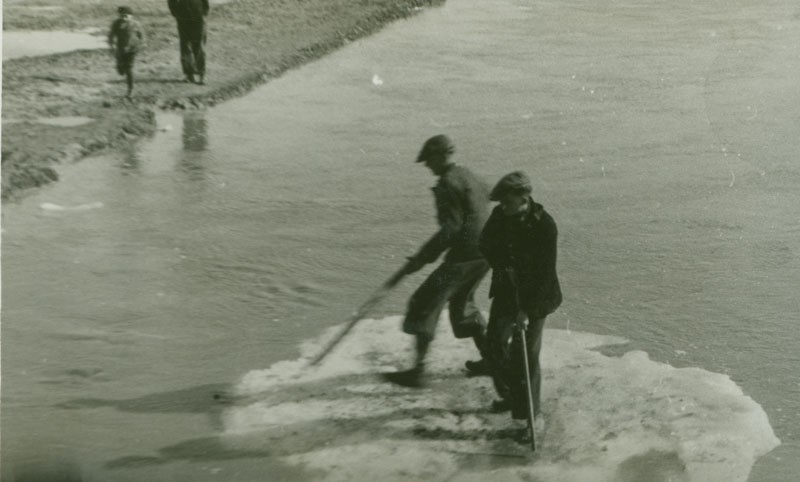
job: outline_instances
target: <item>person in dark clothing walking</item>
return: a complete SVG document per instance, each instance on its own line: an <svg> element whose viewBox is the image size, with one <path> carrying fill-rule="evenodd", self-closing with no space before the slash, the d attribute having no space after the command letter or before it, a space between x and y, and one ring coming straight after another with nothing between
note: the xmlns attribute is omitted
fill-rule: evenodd
<svg viewBox="0 0 800 482"><path fill-rule="evenodd" d="M117 9L119 17L112 22L108 36L108 42L116 58L116 67L118 74L126 76L127 91L126 98L131 98L134 85L133 67L136 54L137 54L142 46L144 39L143 31L139 23L133 19L133 13L131 8L126 6L121 6Z"/></svg>
<svg viewBox="0 0 800 482"><path fill-rule="evenodd" d="M416 337L416 353L415 366L409 370L385 374L386 380L403 386L420 387L425 385L425 358L435 333L439 318L445 304L449 304L449 316L455 338L472 338L482 356L485 351L485 320L474 302L474 293L489 269L478 248L478 238L488 215L488 186L465 167L453 164L450 159L455 147L446 135L438 135L426 140L416 160L425 164L439 179L433 190L436 203L437 217L440 228L405 265L405 273L410 274L435 261L443 252L447 252L441 265L435 269L410 298L402 330Z"/></svg>
<svg viewBox="0 0 800 482"><path fill-rule="evenodd" d="M559 307L562 301L562 294L556 270L557 252L557 225L549 213L530 196L532 189L528 177L520 170L502 177L490 194L490 199L500 203L492 212L480 236L479 249L492 267L492 281L489 295L492 300L487 336L488 354L494 385L501 399L493 404L493 411L511 410L514 419L525 419L528 415L525 372L520 336L514 336L520 324L527 322L525 341L528 351L531 392L535 417L540 422L541 367L539 362L545 318Z"/></svg>
<svg viewBox="0 0 800 482"><path fill-rule="evenodd" d="M168 6L171 13L176 19L179 37L181 63L183 72L188 82L196 82L203 85L205 76L205 53L204 49L206 41L206 25L205 18L209 12L209 0L168 0Z"/></svg>

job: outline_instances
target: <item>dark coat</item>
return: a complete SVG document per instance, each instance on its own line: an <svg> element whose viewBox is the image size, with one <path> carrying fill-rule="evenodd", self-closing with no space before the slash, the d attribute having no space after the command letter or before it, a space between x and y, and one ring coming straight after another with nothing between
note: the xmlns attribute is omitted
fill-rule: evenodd
<svg viewBox="0 0 800 482"><path fill-rule="evenodd" d="M434 262L446 249L445 262L459 262L473 260L482 258L478 245L478 239L489 212L488 186L471 172L467 168L451 164L440 177L438 183L433 188L437 213L437 218L440 228L422 247L414 258L424 263Z"/></svg>
<svg viewBox="0 0 800 482"><path fill-rule="evenodd" d="M117 55L134 54L140 50L144 37L141 25L135 20L126 20L120 18L113 20L108 36L108 43L115 48Z"/></svg>
<svg viewBox="0 0 800 482"><path fill-rule="evenodd" d="M168 5L170 12L174 17L179 18L194 19L196 20L201 19L207 15L209 11L209 0L168 0Z"/></svg>
<svg viewBox="0 0 800 482"><path fill-rule="evenodd" d="M480 250L493 269L492 282L490 289L490 298L506 294L513 295L515 287L509 277L507 268L511 268L514 274L513 282L518 290L519 307L532 317L541 318L555 311L562 302L562 295L556 270L557 252L557 227L555 222L542 206L529 198L529 209L524 215L511 218L504 215L501 206L497 206L491 214L480 236ZM513 297L505 297L513 301Z"/></svg>

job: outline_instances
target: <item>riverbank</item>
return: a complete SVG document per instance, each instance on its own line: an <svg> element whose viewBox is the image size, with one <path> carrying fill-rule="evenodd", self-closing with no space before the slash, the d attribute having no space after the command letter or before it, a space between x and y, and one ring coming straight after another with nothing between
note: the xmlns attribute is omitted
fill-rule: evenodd
<svg viewBox="0 0 800 482"><path fill-rule="evenodd" d="M124 80L114 72L114 60L107 50L82 50L48 56L11 59L3 63L2 158L2 196L4 200L16 198L31 188L58 180L56 165L75 161L87 155L126 144L153 133L156 109L181 109L202 108L245 93L290 69L315 59L356 39L373 33L389 22L407 17L425 8L442 4L446 0L239 0L213 5L208 18L207 73L205 86L184 83L179 60L175 23L164 0L127 0L146 33L146 44L135 65L136 85L132 101L124 100ZM104 35L116 14L116 4L100 4L87 0L66 3L61 0L15 2L4 6L3 30L72 30L95 29L98 35ZM42 119L62 119L87 119L70 125L43 124Z"/></svg>

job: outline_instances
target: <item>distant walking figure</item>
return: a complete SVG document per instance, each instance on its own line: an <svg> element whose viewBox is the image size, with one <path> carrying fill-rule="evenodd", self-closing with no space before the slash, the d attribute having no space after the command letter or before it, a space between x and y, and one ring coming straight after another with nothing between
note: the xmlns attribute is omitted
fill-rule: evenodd
<svg viewBox="0 0 800 482"><path fill-rule="evenodd" d="M126 98L131 98L134 83L133 68L135 57L143 44L144 38L141 26L133 17L132 9L126 6L119 6L118 11L119 17L113 21L108 34L108 42L116 58L116 67L118 74L126 76L127 90Z"/></svg>
<svg viewBox="0 0 800 482"><path fill-rule="evenodd" d="M183 72L187 81L204 84L205 70L205 53L204 48L206 41L206 30L205 17L209 11L209 0L168 0L169 11L176 19L179 37L181 62Z"/></svg>

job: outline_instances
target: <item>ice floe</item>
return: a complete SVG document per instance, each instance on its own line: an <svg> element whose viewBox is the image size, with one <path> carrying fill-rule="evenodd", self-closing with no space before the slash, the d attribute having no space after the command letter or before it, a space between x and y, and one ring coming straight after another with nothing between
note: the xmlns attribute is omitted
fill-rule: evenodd
<svg viewBox="0 0 800 482"><path fill-rule="evenodd" d="M462 363L476 355L470 340L454 340L444 319L430 354L431 385L424 389L407 389L384 384L376 374L407 367L412 360L411 339L399 331L400 317L363 321L319 366L307 367L307 362L335 333L338 326L303 344L301 358L279 362L266 369L252 371L244 376L224 413L224 442L231 450L265 452L308 470L308 480L471 480L626 481L655 480L722 482L746 481L755 460L779 444L763 409L726 376L697 368L677 368L651 360L643 351L632 351L618 357L603 355L596 347L625 343L618 338L560 330L546 329L543 353L543 409L547 423L535 454L514 439L523 425L506 414L492 414L487 410L495 395L489 378L465 378Z"/></svg>

